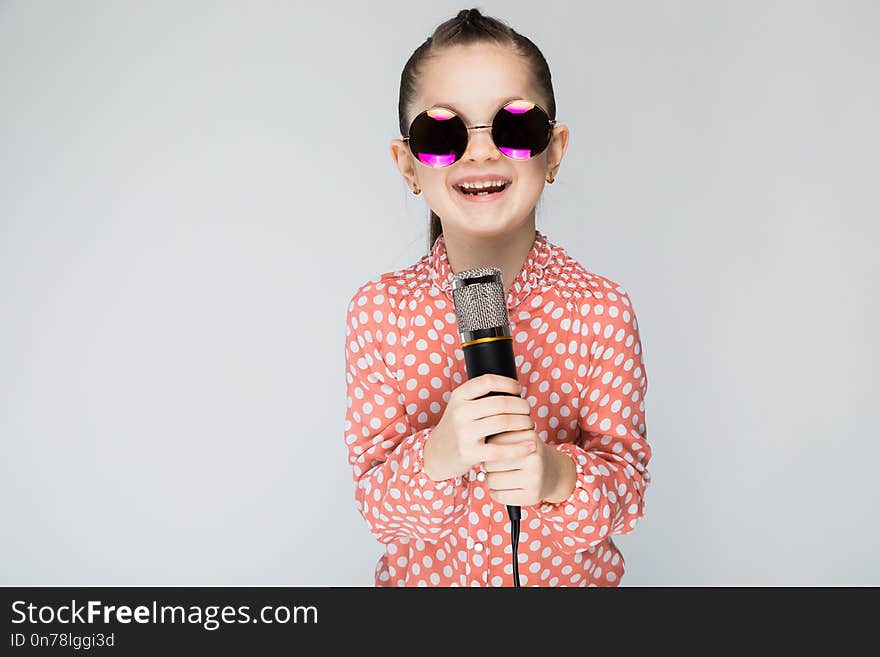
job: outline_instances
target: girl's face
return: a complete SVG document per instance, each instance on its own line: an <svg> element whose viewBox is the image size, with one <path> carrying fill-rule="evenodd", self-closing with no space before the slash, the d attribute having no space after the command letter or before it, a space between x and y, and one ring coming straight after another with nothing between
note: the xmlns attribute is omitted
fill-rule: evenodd
<svg viewBox="0 0 880 657"><path fill-rule="evenodd" d="M534 222L534 210L548 176L555 175L567 145L568 128L556 124L549 146L538 156L522 161L513 160L501 154L492 141L490 129L470 130L468 146L462 158L452 165L434 169L417 160L402 139L394 139L391 144L392 156L410 188L418 185L431 209L441 218L444 232L487 237L512 233L527 222ZM506 48L494 45L476 44L446 48L439 56L427 60L423 67L418 92L406 118L407 125L423 110L436 106L442 106L456 111L468 127L476 125L489 125L498 109L510 99L527 99L547 108L546 100L539 95L523 58ZM470 202L453 185L470 176L487 175L512 182L498 199L490 202Z"/></svg>

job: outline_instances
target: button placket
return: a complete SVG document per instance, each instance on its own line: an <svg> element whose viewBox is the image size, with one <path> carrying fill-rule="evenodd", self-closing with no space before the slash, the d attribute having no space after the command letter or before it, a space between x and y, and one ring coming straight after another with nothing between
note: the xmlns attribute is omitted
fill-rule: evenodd
<svg viewBox="0 0 880 657"><path fill-rule="evenodd" d="M489 498L485 484L486 474L478 466L471 470L472 489L478 487L484 492L483 498L479 500L471 494L471 510L474 514L469 517L467 542L469 574L473 576L472 585L481 586L486 586L489 578L489 540L491 536L489 530L490 518L486 518L483 514L483 507Z"/></svg>

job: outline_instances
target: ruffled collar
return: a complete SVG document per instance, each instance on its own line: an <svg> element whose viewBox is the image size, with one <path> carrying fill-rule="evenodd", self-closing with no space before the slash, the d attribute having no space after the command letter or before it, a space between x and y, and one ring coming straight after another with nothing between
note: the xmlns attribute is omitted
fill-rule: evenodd
<svg viewBox="0 0 880 657"><path fill-rule="evenodd" d="M520 271L512 284L507 296L507 303L508 309L513 309L526 299L533 289L537 289L553 257L553 246L542 232L536 230L535 237L532 247ZM435 285L452 298L452 289L453 273L449 265L444 237L442 232L434 242L428 258L428 265L431 278Z"/></svg>

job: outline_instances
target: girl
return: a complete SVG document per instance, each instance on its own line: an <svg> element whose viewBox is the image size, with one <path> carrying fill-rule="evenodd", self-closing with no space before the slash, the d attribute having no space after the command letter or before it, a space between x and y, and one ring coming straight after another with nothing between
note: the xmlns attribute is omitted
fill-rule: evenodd
<svg viewBox="0 0 880 657"><path fill-rule="evenodd" d="M347 408L344 434L354 475L357 507L386 551L374 571L376 586L616 586L624 572L624 560L611 535L629 533L643 514L651 450L646 440L644 397L647 385L636 318L628 293L614 281L589 271L535 228L535 207L546 181L552 183L568 143L568 128L555 124L555 102L548 65L536 45L504 24L471 8L444 23L412 54L402 73L399 101L400 138L391 141L392 158L415 195L423 191L431 212L429 252L410 267L378 276L358 287L348 306L345 347ZM452 273L477 267L501 268L519 380L488 374L468 380L452 300ZM519 549L514 552L505 505L521 506ZM514 394L488 396L490 390Z"/></svg>

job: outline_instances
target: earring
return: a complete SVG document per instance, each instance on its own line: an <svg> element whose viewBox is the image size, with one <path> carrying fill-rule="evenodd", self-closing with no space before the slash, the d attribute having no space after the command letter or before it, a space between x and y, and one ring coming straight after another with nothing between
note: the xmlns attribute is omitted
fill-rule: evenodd
<svg viewBox="0 0 880 657"><path fill-rule="evenodd" d="M548 176L547 181L548 183L552 184L554 181L554 177L552 174Z"/></svg>
<svg viewBox="0 0 880 657"><path fill-rule="evenodd" d="M412 191L413 195L418 195L420 192L420 190L416 184L414 187L413 185Z"/></svg>

